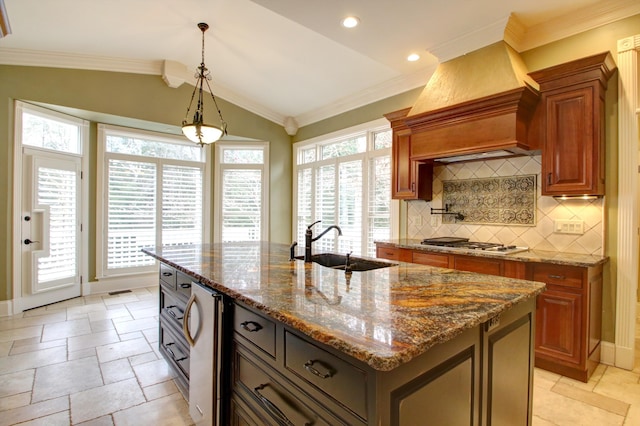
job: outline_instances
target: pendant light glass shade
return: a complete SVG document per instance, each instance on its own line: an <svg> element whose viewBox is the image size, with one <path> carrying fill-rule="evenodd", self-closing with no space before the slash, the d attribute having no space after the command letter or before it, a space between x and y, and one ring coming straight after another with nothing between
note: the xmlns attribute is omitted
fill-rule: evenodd
<svg viewBox="0 0 640 426"><path fill-rule="evenodd" d="M202 146L206 144L210 144L215 142L223 136L227 134L226 123L223 118L215 97L209 84L211 76L206 67L204 61L204 33L210 27L205 23L199 23L198 26L202 32L202 61L196 72L196 82L185 118L182 123L182 132L188 139ZM205 124L204 120L204 84L206 84L218 114L220 125ZM189 115L197 93L197 105L191 123L189 120Z"/></svg>

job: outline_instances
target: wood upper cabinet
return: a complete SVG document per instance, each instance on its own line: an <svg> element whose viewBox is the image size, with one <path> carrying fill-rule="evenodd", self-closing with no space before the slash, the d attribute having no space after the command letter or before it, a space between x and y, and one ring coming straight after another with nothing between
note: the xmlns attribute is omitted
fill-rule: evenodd
<svg viewBox="0 0 640 426"><path fill-rule="evenodd" d="M416 199L431 200L432 196L432 178L433 168L432 164L411 160L411 130L400 120L408 114L410 107L399 111L384 115L391 123L393 133L392 144L392 165L391 169L392 177L392 199L411 200Z"/></svg>
<svg viewBox="0 0 640 426"><path fill-rule="evenodd" d="M608 81L615 70L615 64L610 54L607 52L531 73L531 77L540 84L542 113L540 121L542 144L542 195L605 195L605 97Z"/></svg>

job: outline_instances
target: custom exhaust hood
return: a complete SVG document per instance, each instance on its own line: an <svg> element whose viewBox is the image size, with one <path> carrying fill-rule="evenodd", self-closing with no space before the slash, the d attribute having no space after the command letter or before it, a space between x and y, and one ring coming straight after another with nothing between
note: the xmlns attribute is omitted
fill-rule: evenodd
<svg viewBox="0 0 640 426"><path fill-rule="evenodd" d="M501 41L443 63L439 65L416 102L401 121L411 131L411 150L410 155L412 160L432 160L445 162L466 161L517 155L529 155L539 149L535 126L531 125L539 98L538 84L528 76L526 68L519 54L505 42Z"/></svg>

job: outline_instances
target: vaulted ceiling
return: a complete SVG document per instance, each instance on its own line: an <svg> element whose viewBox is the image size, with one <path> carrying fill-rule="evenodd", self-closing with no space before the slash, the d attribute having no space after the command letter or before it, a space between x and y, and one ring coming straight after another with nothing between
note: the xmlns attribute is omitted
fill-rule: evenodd
<svg viewBox="0 0 640 426"><path fill-rule="evenodd" d="M3 0L12 32L0 39L0 64L29 65L121 71L161 75L169 73L174 84L193 83L193 74L201 56L201 34L196 24L204 21L211 27L206 33L206 63L213 75L213 90L216 95L280 124L291 116L302 126L380 99L424 85L438 63L505 39L517 50L522 51L629 16L640 13L640 3L636 0L340 0L66 0ZM360 25L352 29L341 27L341 18L355 14L360 20ZM406 59L411 52L422 56L418 61L410 62Z"/></svg>

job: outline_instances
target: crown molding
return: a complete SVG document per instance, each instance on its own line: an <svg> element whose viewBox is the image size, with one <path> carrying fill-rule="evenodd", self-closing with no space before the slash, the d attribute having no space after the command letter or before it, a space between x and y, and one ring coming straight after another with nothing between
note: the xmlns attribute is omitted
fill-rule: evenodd
<svg viewBox="0 0 640 426"><path fill-rule="evenodd" d="M519 51L525 51L605 25L640 13L640 3L636 0L609 0L596 2L592 5L527 28L518 46L512 46Z"/></svg>
<svg viewBox="0 0 640 426"><path fill-rule="evenodd" d="M456 38L429 48L427 50L441 61L442 63L496 42L503 40L504 36L504 32L510 17L506 16L490 24L470 32L464 34Z"/></svg>
<svg viewBox="0 0 640 426"><path fill-rule="evenodd" d="M322 120L372 103L420 87L424 87L437 67L437 63L433 65L423 68L409 75L402 75L379 84L368 88L337 100L329 105L321 107L299 115L294 118L301 128L302 127Z"/></svg>

